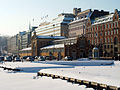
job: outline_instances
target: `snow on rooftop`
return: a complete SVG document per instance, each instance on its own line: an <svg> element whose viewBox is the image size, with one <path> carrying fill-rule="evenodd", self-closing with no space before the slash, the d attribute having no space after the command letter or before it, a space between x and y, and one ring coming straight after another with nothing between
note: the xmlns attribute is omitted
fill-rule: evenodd
<svg viewBox="0 0 120 90"><path fill-rule="evenodd" d="M111 15L107 15L97 18L93 21L93 25L99 24L111 21L113 20L113 15L115 14L109 14Z"/></svg>
<svg viewBox="0 0 120 90"><path fill-rule="evenodd" d="M86 18L78 19L71 22L70 23L70 24L74 23L85 20L88 20L87 16Z"/></svg>
<svg viewBox="0 0 120 90"><path fill-rule="evenodd" d="M31 47L27 47L29 48L25 48L19 51L26 51L31 50Z"/></svg>
<svg viewBox="0 0 120 90"><path fill-rule="evenodd" d="M49 49L52 48L50 49L55 48L64 48L64 44L58 44L56 45L51 45L41 48L41 50L44 49Z"/></svg>

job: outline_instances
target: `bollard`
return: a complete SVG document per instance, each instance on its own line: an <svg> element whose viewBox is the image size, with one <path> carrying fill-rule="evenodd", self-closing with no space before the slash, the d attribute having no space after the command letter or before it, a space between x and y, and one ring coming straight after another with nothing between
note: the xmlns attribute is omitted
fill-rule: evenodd
<svg viewBox="0 0 120 90"><path fill-rule="evenodd" d="M59 76L57 75L53 75L52 78L55 79L59 78Z"/></svg>
<svg viewBox="0 0 120 90"><path fill-rule="evenodd" d="M107 89L107 85L105 84L100 84L100 87L103 89Z"/></svg>
<svg viewBox="0 0 120 90"><path fill-rule="evenodd" d="M66 77L65 76L65 80L68 80L70 78Z"/></svg>
<svg viewBox="0 0 120 90"><path fill-rule="evenodd" d="M43 75L43 73L40 73L41 78Z"/></svg>
<svg viewBox="0 0 120 90"><path fill-rule="evenodd" d="M50 74L47 74L47 77L50 77Z"/></svg>
<svg viewBox="0 0 120 90"><path fill-rule="evenodd" d="M97 86L97 90L102 90L107 88L108 87L104 88L104 85L103 84L99 84L98 82Z"/></svg>
<svg viewBox="0 0 120 90"><path fill-rule="evenodd" d="M63 77L63 80L65 80L65 77Z"/></svg>
<svg viewBox="0 0 120 90"><path fill-rule="evenodd" d="M70 78L71 83L72 82L75 82L75 79L74 78Z"/></svg>
<svg viewBox="0 0 120 90"><path fill-rule="evenodd" d="M69 77L67 80L67 82L71 82Z"/></svg>
<svg viewBox="0 0 120 90"><path fill-rule="evenodd" d="M81 85L86 85L86 88L92 88L96 90L105 90L103 89L108 90L120 90L120 87L112 86L108 86L108 85L95 82L85 81L87 80L81 80L73 78L66 77L57 75L50 74L38 72L37 75L38 76L42 76L53 77L51 78L55 79L59 78L63 80L67 80L67 82L70 82ZM4 66L5 71L7 69L10 69L5 67Z"/></svg>
<svg viewBox="0 0 120 90"><path fill-rule="evenodd" d="M46 76L46 73L43 73L43 76Z"/></svg>
<svg viewBox="0 0 120 90"><path fill-rule="evenodd" d="M97 89L97 87L98 83L96 82L91 82L91 85L90 86L95 89Z"/></svg>
<svg viewBox="0 0 120 90"><path fill-rule="evenodd" d="M63 76L59 76L61 77L59 78L63 80Z"/></svg>
<svg viewBox="0 0 120 90"><path fill-rule="evenodd" d="M83 84L87 86L85 87L90 87L89 82L90 81L83 80Z"/></svg>
<svg viewBox="0 0 120 90"><path fill-rule="evenodd" d="M107 90L117 90L119 89L115 86L107 86Z"/></svg>
<svg viewBox="0 0 120 90"><path fill-rule="evenodd" d="M82 80L80 80L76 79L76 83L81 84L82 82Z"/></svg>

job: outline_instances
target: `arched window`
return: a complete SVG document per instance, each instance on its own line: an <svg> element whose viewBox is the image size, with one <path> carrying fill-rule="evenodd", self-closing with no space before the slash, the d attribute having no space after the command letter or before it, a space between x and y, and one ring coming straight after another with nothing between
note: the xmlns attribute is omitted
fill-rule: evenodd
<svg viewBox="0 0 120 90"><path fill-rule="evenodd" d="M114 44L117 44L118 42L118 40L116 36L114 39Z"/></svg>

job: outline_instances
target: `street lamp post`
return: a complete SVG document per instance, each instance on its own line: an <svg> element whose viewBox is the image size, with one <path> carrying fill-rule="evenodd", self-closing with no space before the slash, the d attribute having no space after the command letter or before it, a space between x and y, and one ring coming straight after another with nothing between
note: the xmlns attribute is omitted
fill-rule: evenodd
<svg viewBox="0 0 120 90"><path fill-rule="evenodd" d="M55 24L53 24L53 32L54 32L53 36L55 37ZM54 52L55 46L55 42L52 44L54 45L53 50L53 55L54 57ZM55 39L55 38L54 37L54 39Z"/></svg>

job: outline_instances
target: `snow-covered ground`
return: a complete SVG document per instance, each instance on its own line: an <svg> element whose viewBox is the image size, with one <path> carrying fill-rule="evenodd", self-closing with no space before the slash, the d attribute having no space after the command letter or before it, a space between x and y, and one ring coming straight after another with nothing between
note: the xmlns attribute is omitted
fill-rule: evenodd
<svg viewBox="0 0 120 90"><path fill-rule="evenodd" d="M110 85L116 86L120 87L120 62L115 62L115 65L103 66L76 66L73 68L56 69L48 69L40 70L40 72L48 73L53 74L65 76L74 78L82 80L85 80L97 82Z"/></svg>
<svg viewBox="0 0 120 90"><path fill-rule="evenodd" d="M105 62L103 61L100 65L93 63L89 65L85 65L85 66L82 64L81 66L81 63L86 63L84 62L88 63L88 61L83 62L83 61L76 62L77 61L71 62L70 61L68 62L64 61L60 62L57 63L57 61L55 62L39 62L41 63L33 62L34 63L28 62L7 62L5 63L0 65L0 66L4 66L3 65L8 67L18 68L22 70L23 71L19 72L3 71L4 70L0 69L0 88L2 88L2 90L34 90L32 89L39 90L37 89L50 90L71 90L93 90L89 88L85 88L85 86L79 86L76 84L66 83L68 82L58 79L53 80L52 78L46 77L39 77L39 79L34 79L34 75L35 77L38 71L48 73L53 74L70 77L83 80L93 81L110 85L120 87L120 62L115 62L115 64L111 65L109 65L112 61L106 64L105 66L106 60ZM75 62L77 63L77 65L75 65ZM72 63L70 64L66 65L68 64L66 63ZM72 64L73 62L73 66Z"/></svg>
<svg viewBox="0 0 120 90"><path fill-rule="evenodd" d="M24 63L18 62L6 62L8 63L0 64L0 66L3 66L15 68L16 67L22 69L22 71L21 72L17 72L7 71L6 69L4 72L2 68L0 68L0 89L3 90L42 90L40 89L45 90L94 90L91 88L85 88L85 86L83 85L79 86L78 84L66 83L68 82L59 79L55 79L53 80L52 78L48 77L36 77L35 79L35 75L36 76L38 71L44 69L53 68L51 69L62 68L73 68L70 66L62 66L58 65L44 64L38 63L22 62Z"/></svg>

